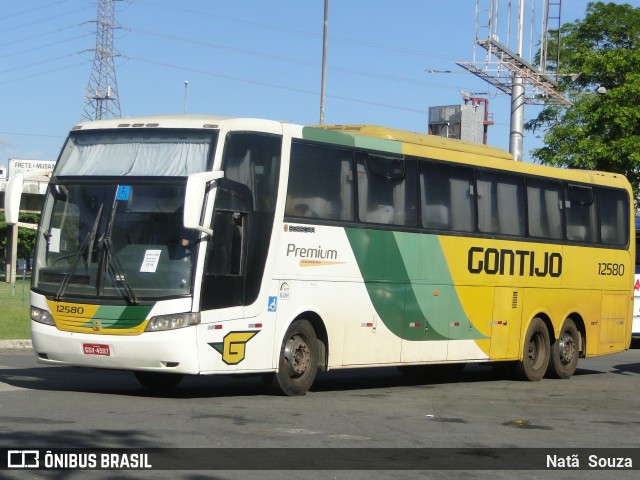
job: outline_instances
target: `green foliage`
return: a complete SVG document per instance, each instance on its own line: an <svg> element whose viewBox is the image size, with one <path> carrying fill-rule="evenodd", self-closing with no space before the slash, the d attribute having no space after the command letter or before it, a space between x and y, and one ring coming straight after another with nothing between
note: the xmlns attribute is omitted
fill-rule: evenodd
<svg viewBox="0 0 640 480"><path fill-rule="evenodd" d="M562 25L560 39L560 67L553 61L547 64L550 70L565 74L580 74L576 77L567 75L561 77L560 86L573 102L571 106L548 105L537 117L526 124L528 130L544 129L544 146L531 152L532 156L539 162L557 166L611 171L625 175L633 185L637 198L640 191L640 9L624 4L598 2L588 4L585 19ZM557 52L557 31L549 39L549 52Z"/></svg>
<svg viewBox="0 0 640 480"><path fill-rule="evenodd" d="M32 257L34 252L36 237L36 232L37 231L25 228L18 228L18 241L17 256L21 259L28 259ZM7 247L8 237L10 230L5 221L4 212L0 212L0 252L5 252ZM19 219L20 222L31 223L38 223L39 219L39 214L20 214Z"/></svg>
<svg viewBox="0 0 640 480"><path fill-rule="evenodd" d="M13 339L30 339L30 303L29 298L30 280L23 281L19 276L14 285L4 282L4 279L0 279L0 340Z"/></svg>

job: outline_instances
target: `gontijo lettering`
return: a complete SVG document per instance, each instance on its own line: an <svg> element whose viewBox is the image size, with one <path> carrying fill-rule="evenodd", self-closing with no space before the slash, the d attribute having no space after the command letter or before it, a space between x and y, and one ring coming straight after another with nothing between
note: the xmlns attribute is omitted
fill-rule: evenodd
<svg viewBox="0 0 640 480"><path fill-rule="evenodd" d="M517 250L475 247L471 247L468 252L468 272L475 274L484 273L492 275L509 275L547 277L560 277L562 270L562 254L555 252L546 252L542 254L527 250Z"/></svg>

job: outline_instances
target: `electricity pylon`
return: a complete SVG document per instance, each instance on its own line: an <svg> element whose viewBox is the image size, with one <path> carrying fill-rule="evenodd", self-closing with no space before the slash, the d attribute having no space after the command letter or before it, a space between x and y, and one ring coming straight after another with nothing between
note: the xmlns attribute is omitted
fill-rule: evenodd
<svg viewBox="0 0 640 480"><path fill-rule="evenodd" d="M98 0L98 10L96 22L96 41L95 54L89 81L85 93L85 101L82 119L87 120L97 120L111 118L117 118L121 116L120 106L114 61L114 57L118 54L113 49L113 32L116 27L115 22L115 0Z"/></svg>

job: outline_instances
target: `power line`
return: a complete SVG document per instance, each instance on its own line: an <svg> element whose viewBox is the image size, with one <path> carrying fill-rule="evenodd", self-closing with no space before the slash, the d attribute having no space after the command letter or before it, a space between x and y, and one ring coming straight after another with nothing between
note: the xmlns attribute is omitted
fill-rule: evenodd
<svg viewBox="0 0 640 480"><path fill-rule="evenodd" d="M60 67L24 76L0 81L0 85L2 85L16 82L35 77L37 77L64 70L78 66L85 65L87 64L84 60L83 62L79 62L72 64Z"/></svg>
<svg viewBox="0 0 640 480"><path fill-rule="evenodd" d="M200 17L207 17L257 28L273 31L277 31L288 34L313 38L322 38L321 33L312 32L285 27L246 20L227 16L223 16L199 10L188 9L183 7L171 6L160 4L147 0L137 0L137 3L147 4L153 6L185 13ZM453 60L456 58L438 53L384 44L373 42L369 42L345 37L331 36L330 39L333 42L343 43L370 48L386 50L404 54L410 55L448 60Z"/></svg>
<svg viewBox="0 0 640 480"><path fill-rule="evenodd" d="M189 67L176 65L142 58L122 55L122 57L132 60L163 67L200 74L202 75L220 78L248 84L256 85L308 95L318 96L320 94L316 91L288 86L243 78ZM408 112L425 114L427 109L420 109L400 106L367 100L335 95L327 95L327 97L345 101L376 106Z"/></svg>
<svg viewBox="0 0 640 480"><path fill-rule="evenodd" d="M6 58L14 56L21 55L35 51L48 48L83 38L84 38L93 34L86 33L81 35L51 43L49 43L42 45L19 51L3 55L0 55L0 59L2 58Z"/></svg>
<svg viewBox="0 0 640 480"><path fill-rule="evenodd" d="M162 38L173 41L181 42L213 49L217 49L250 56L258 57L262 59L268 59L315 68L319 67L317 62L302 60L251 50L211 43L200 40L196 40L162 32L157 32L129 27L122 27L120 28L132 33L137 33ZM374 72L367 72L359 71L347 68L335 67L329 67L329 71L340 72L362 76L369 78L375 78L394 81L408 84L421 85L454 90L458 91L461 87L448 84L441 84L391 75Z"/></svg>
<svg viewBox="0 0 640 480"><path fill-rule="evenodd" d="M30 35L26 37L8 42L4 43L0 43L0 46L5 47L28 41L64 31L76 28L88 23L90 22L82 22L82 23L70 25L38 34L36 35Z"/></svg>
<svg viewBox="0 0 640 480"><path fill-rule="evenodd" d="M36 7L26 10L11 14L2 16L2 20L7 20L19 16L28 14L34 12L40 11L60 4L65 3L70 0L58 0L60 1L53 2L49 4Z"/></svg>
<svg viewBox="0 0 640 480"><path fill-rule="evenodd" d="M0 134L6 135L23 136L33 137L52 138L56 138L58 139L62 138L66 138L66 134L64 135L52 135L38 134L19 132L10 132L0 131Z"/></svg>
<svg viewBox="0 0 640 480"><path fill-rule="evenodd" d="M41 23L48 22L51 20L63 17L67 17L72 14L84 11L93 8L89 6L69 11L52 16L49 16L45 18L28 23L11 27L12 28L2 28L3 35L8 32L21 29L26 27L30 27Z"/></svg>
<svg viewBox="0 0 640 480"><path fill-rule="evenodd" d="M70 57L79 55L82 52L76 52L51 58L28 64L15 67L3 70L0 70L0 74L4 74L13 72L33 67Z"/></svg>

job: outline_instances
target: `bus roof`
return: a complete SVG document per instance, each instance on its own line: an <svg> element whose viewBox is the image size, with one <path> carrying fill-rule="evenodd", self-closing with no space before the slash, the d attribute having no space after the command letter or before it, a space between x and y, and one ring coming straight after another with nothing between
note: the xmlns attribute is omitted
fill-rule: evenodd
<svg viewBox="0 0 640 480"><path fill-rule="evenodd" d="M186 114L177 114L173 115L154 115L129 117L82 122L75 125L71 131L86 130L137 128L208 129L215 129L224 124L242 123L244 129L249 124L255 124L255 128L266 128L267 125L281 124L282 122L261 119L225 116Z"/></svg>
<svg viewBox="0 0 640 480"><path fill-rule="evenodd" d="M514 160L511 154L499 148L481 144L477 144L425 133L419 133L373 125L324 125L316 127L334 131L396 141L403 143L435 148L441 148L449 150L471 153L511 160Z"/></svg>
<svg viewBox="0 0 640 480"><path fill-rule="evenodd" d="M462 161L471 164L502 169L510 169L535 175L547 176L582 182L621 186L620 182L627 183L623 175L597 171L559 168L540 165L524 162L514 162L511 154L496 147L466 142L425 133L418 133L372 125L336 125L291 126L301 128L303 138L326 143L347 145L369 149L455 161ZM154 115L84 122L74 125L72 131L85 130L135 128L191 128L202 129L231 128L281 131L282 124L287 122L253 118L207 115L177 114L175 115Z"/></svg>
<svg viewBox="0 0 640 480"><path fill-rule="evenodd" d="M311 127L306 127L302 133L305 138L339 144L339 135L351 137L352 141L342 143L350 144L364 148L380 149L386 151L437 159L453 161L494 168L573 181L620 187L622 184L630 193L632 189L624 175L602 171L562 168L525 162L514 162L511 154L499 148L486 145L467 142L424 133L417 133L371 125L319 125Z"/></svg>

